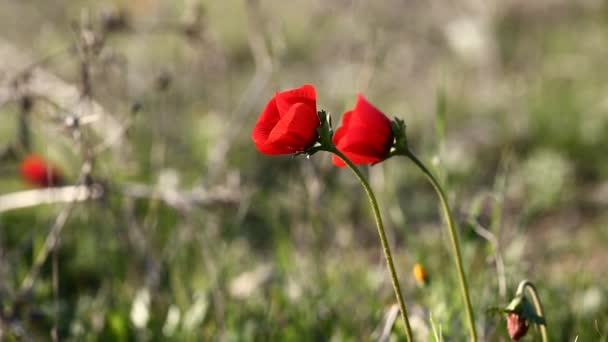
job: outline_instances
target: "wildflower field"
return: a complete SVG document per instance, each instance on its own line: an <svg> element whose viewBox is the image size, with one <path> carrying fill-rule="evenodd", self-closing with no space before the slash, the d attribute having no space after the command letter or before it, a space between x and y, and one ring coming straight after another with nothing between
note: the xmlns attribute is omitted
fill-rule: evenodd
<svg viewBox="0 0 608 342"><path fill-rule="evenodd" d="M0 341L608 341L608 0L508 0L499 2L211 0L0 1Z"/></svg>

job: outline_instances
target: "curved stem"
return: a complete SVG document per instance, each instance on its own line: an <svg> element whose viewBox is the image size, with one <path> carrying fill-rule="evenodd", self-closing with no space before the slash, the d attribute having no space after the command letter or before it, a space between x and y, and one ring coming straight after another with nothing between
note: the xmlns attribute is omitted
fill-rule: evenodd
<svg viewBox="0 0 608 342"><path fill-rule="evenodd" d="M404 300L401 291L397 275L392 258L392 255L381 217L377 201L373 192L369 184L360 171L345 155L333 146L329 151L340 157L348 166L353 172L365 190L371 206L378 231L387 265L390 273L392 285L400 308L401 317L405 327L406 337L408 342L414 341L413 340L411 329Z"/></svg>
<svg viewBox="0 0 608 342"><path fill-rule="evenodd" d="M447 223L451 242L453 249L454 257L459 277L461 293L465 306L469 329L471 337L471 341L477 341L477 336L473 312L465 274L463 268L459 241L452 215L445 193L437 180L433 175L426 167L411 151L407 150L403 154L412 160L426 176L433 186L440 199L441 204Z"/></svg>
<svg viewBox="0 0 608 342"><path fill-rule="evenodd" d="M544 324L538 324L540 327L541 336L543 342L548 342L548 336L546 326L546 319L538 293L536 288L532 282L528 280L524 280L520 282L518 288L517 293L523 293L524 288L528 290L528 292L531 296L534 304L537 315L541 317L544 321Z"/></svg>

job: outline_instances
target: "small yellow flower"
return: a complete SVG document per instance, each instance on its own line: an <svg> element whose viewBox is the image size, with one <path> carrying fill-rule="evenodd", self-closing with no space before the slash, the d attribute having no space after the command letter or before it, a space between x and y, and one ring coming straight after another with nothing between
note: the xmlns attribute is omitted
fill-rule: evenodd
<svg viewBox="0 0 608 342"><path fill-rule="evenodd" d="M416 281L419 285L425 285L428 280L428 277L425 269L422 264L418 263L417 262L414 266L413 270L413 274Z"/></svg>

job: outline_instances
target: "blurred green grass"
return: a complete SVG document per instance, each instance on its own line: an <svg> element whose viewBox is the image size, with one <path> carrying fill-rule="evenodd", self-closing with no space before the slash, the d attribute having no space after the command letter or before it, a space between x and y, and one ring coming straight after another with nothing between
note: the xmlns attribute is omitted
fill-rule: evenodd
<svg viewBox="0 0 608 342"><path fill-rule="evenodd" d="M54 325L65 340L222 340L231 341L368 340L376 338L393 298L369 209L361 189L347 170L333 168L328 155L315 155L312 159L261 156L248 138L256 117L273 91L312 82L317 87L319 107L331 112L336 124L359 90L387 114L405 119L412 146L444 179L457 217L480 335L489 341L507 340L504 318L486 310L506 304L520 279L535 281L545 306L551 340L608 341L607 220L608 75L602 72L608 53L608 2L506 2L487 7L461 3L439 6L428 3L391 1L366 3L346 1L288 4L278 1L202 1L202 11L188 2L139 1L127 2L63 1L61 5L0 0L0 35L37 60L77 42L73 24L89 18L97 31L101 12L116 7L128 11L133 29L106 35L103 50L90 62L94 97L121 122L131 122L117 145L96 154L92 177L111 186L105 199L78 204L63 231L57 256L59 291L53 291L53 265L50 257L25 302L18 304L15 297L63 204L41 206L0 213L0 298L2 312L0 330L7 340L48 339ZM435 195L423 177L402 159L364 169L378 195L396 254L395 258L416 334L423 340L432 340L430 316L448 341L466 339L458 287ZM34 150L58 162L74 183L83 162L82 150L42 107L34 107L30 122ZM196 205L180 211L158 199L126 197L120 189L131 183L150 184L153 189L209 188L235 183L240 195L237 204ZM71 49L42 65L72 84L80 83L80 59ZM0 105L0 147L15 144L19 105L11 102ZM472 218L495 235L505 264L506 298L501 293L491 245L471 229ZM18 177L18 158L0 160L0 195L27 189ZM204 14L199 39L189 38L174 27L199 11ZM417 261L425 265L432 281L424 288L417 287L410 270ZM445 116L436 116L438 93L445 94ZM404 339L400 327L394 327L393 338ZM88 129L84 140L99 141ZM134 103L141 105L139 113L129 112ZM11 82L0 74L3 88ZM534 330L528 340L540 338Z"/></svg>

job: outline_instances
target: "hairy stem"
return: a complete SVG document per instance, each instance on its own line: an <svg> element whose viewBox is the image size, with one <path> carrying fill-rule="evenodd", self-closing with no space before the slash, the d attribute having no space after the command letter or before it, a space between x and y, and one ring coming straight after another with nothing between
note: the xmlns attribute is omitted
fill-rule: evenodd
<svg viewBox="0 0 608 342"><path fill-rule="evenodd" d="M528 280L524 280L520 282L516 293L523 293L523 289L527 289L532 298L535 307L536 313L539 316L544 320L544 324L538 324L540 327L541 336L543 342L548 342L548 336L546 326L546 318L544 314L543 308L536 288L532 282Z"/></svg>
<svg viewBox="0 0 608 342"><path fill-rule="evenodd" d="M410 324L408 319L406 306L401 291L396 271L394 265L390 248L381 217L377 201L373 191L367 181L363 176L358 168L341 152L337 148L333 147L329 151L340 157L348 166L353 172L365 190L371 206L378 231L387 265L390 273L392 285L400 308L401 316L405 329L407 340L409 342L413 341L413 339Z"/></svg>
<svg viewBox="0 0 608 342"><path fill-rule="evenodd" d="M463 268L462 259L459 241L453 218L445 193L437 180L429 170L411 151L407 150L404 154L406 157L410 158L425 175L431 183L439 197L444 214L446 219L453 251L453 256L459 277L461 293L465 305L465 309L470 333L471 337L471 341L477 341L477 337L474 317L465 274Z"/></svg>

